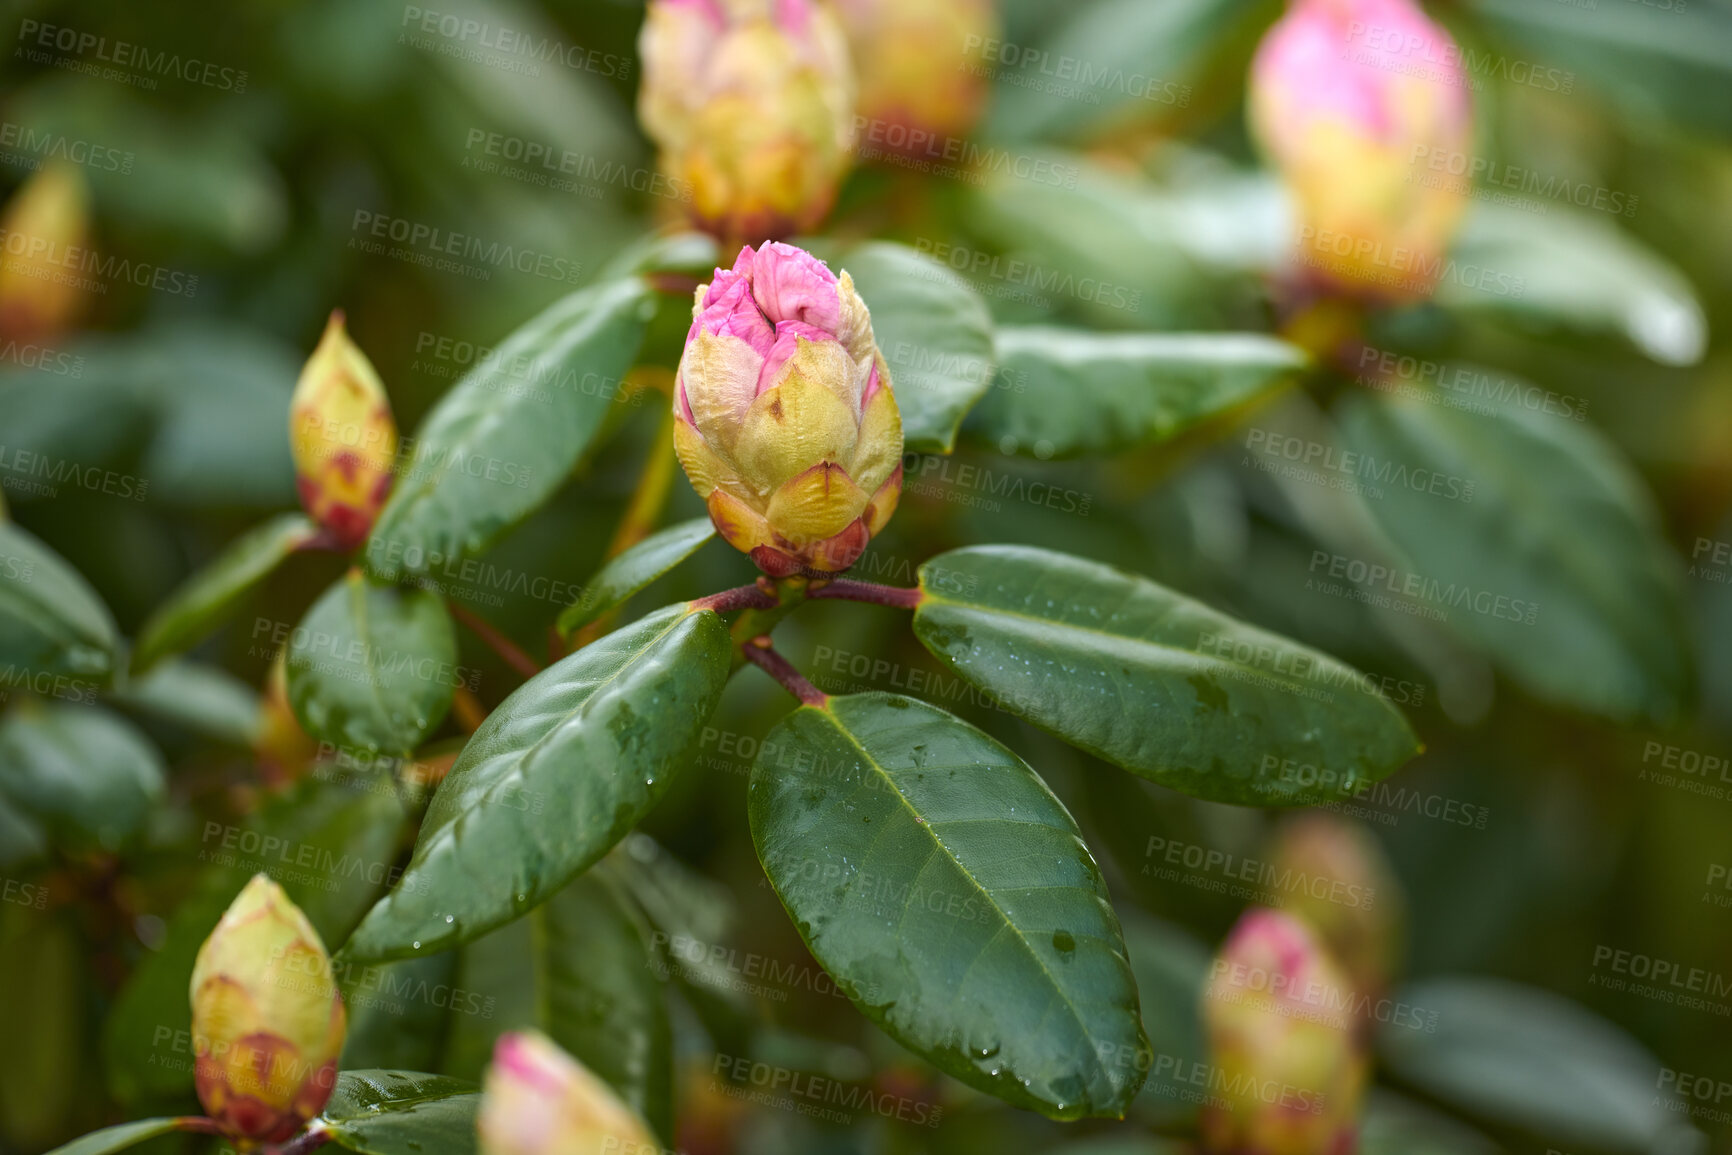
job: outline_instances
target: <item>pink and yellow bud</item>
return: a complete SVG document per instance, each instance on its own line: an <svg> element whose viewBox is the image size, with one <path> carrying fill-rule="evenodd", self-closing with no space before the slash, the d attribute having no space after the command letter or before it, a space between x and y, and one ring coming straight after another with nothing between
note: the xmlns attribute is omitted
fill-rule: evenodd
<svg viewBox="0 0 1732 1155"><path fill-rule="evenodd" d="M302 505L338 548L354 548L365 538L390 492L398 435L385 389L370 361L346 333L341 311L333 312L318 347L302 369L290 405L291 448Z"/></svg>
<svg viewBox="0 0 1732 1155"><path fill-rule="evenodd" d="M0 254L0 340L34 343L48 342L69 328L80 313L85 292L76 273L80 253L89 240L89 195L83 178L74 165L59 160L46 163L21 186L0 217L0 239L4 239L4 252Z"/></svg>
<svg viewBox="0 0 1732 1155"><path fill-rule="evenodd" d="M902 484L902 428L887 366L875 343L869 313L845 271L838 277L808 252L774 241L755 251L746 246L733 266L697 291L694 315L674 386L675 447L683 467L721 535L771 576L838 573L852 565L895 510Z"/></svg>
<svg viewBox="0 0 1732 1155"><path fill-rule="evenodd" d="M1312 811L1290 818L1282 826L1269 857L1277 877L1293 880L1282 892L1281 907L1304 922L1321 940L1358 993L1374 1001L1387 986L1398 963L1403 945L1404 903L1402 893L1375 837L1360 825L1321 811Z"/></svg>
<svg viewBox="0 0 1732 1155"><path fill-rule="evenodd" d="M1251 126L1262 147L1284 179L1296 207L1297 257L1311 278L1336 289L1397 301L1427 297L1436 283L1468 195L1466 183L1432 170L1431 158L1465 156L1471 146L1470 84L1459 50L1446 30L1429 20L1413 0L1292 0L1288 11L1265 36L1252 66L1250 93Z"/></svg>
<svg viewBox="0 0 1732 1155"><path fill-rule="evenodd" d="M508 1032L498 1039L491 1064L486 1073L477 1122L481 1155L660 1155L661 1148L643 1121L600 1079L538 1031Z"/></svg>
<svg viewBox="0 0 1732 1155"><path fill-rule="evenodd" d="M929 147L932 142L963 137L972 129L984 107L990 70L983 53L984 46L999 39L999 25L992 0L840 0L837 9L848 34L859 91L856 104L858 116L875 128L874 139L903 142L906 149Z"/></svg>
<svg viewBox="0 0 1732 1155"><path fill-rule="evenodd" d="M1367 1068L1350 1013L1337 1005L1348 994L1342 974L1302 922L1282 912L1254 908L1241 917L1213 964L1202 1010L1211 1049L1211 1085L1215 1090L1201 1117L1207 1149L1220 1155L1352 1155Z"/></svg>
<svg viewBox="0 0 1732 1155"><path fill-rule="evenodd" d="M345 1007L333 980L329 957L315 929L275 882L260 873L245 886L201 948L192 974L191 993L196 1092L207 1113L240 1148L279 1143L291 1137L321 1110L333 1091L346 1031Z"/></svg>
<svg viewBox="0 0 1732 1155"><path fill-rule="evenodd" d="M758 241L813 227L827 214L849 165L853 134L854 83L845 40L831 12L816 0L651 0L639 43L644 69L639 98L640 120L660 149L662 167L680 189L690 192L689 210L696 223L728 242Z"/></svg>

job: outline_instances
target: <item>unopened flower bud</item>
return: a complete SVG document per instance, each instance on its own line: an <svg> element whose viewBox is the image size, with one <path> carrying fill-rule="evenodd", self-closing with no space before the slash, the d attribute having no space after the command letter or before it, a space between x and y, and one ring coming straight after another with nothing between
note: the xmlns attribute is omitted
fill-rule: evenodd
<svg viewBox="0 0 1732 1155"><path fill-rule="evenodd" d="M353 548L365 538L390 492L398 436L385 389L371 363L345 332L342 311L334 311L316 350L301 371L291 402L291 449L297 472L297 486L304 507L338 548Z"/></svg>
<svg viewBox="0 0 1732 1155"><path fill-rule="evenodd" d="M1336 963L1345 971L1356 994L1375 1000L1387 986L1401 954L1404 917L1404 897L1375 837L1360 825L1321 811L1310 811L1284 822L1270 858L1275 877L1290 880L1281 893L1281 908L1300 919L1318 935Z"/></svg>
<svg viewBox="0 0 1732 1155"><path fill-rule="evenodd" d="M1347 996L1344 977L1302 922L1282 912L1253 908L1240 919L1212 966L1202 1009L1214 1063L1210 1084L1215 1091L1201 1116L1207 1149L1220 1155L1346 1155L1353 1151L1367 1065L1349 1012L1337 1004Z"/></svg>
<svg viewBox="0 0 1732 1155"><path fill-rule="evenodd" d="M1468 183L1450 171L1471 148L1470 80L1463 70L1460 53L1447 31L1430 21L1412 0L1292 0L1289 10L1264 38L1251 69L1250 103L1252 130L1284 179L1295 204L1298 230L1297 258L1312 278L1342 290L1399 301L1427 296L1440 276L1446 252L1469 195Z"/></svg>
<svg viewBox="0 0 1732 1155"><path fill-rule="evenodd" d="M992 0L840 0L838 11L848 35L859 89L857 114L874 128L873 143L881 139L898 151L924 150L936 142L966 136L984 108L989 68L982 55L982 46L997 40L1000 32Z"/></svg>
<svg viewBox="0 0 1732 1155"><path fill-rule="evenodd" d="M660 147L662 166L682 194L690 193L689 212L700 225L728 241L756 241L810 228L828 212L849 162L853 136L854 83L844 36L830 11L815 0L652 0L639 43L644 66L638 111L646 130Z"/></svg>
<svg viewBox="0 0 1732 1155"><path fill-rule="evenodd" d="M600 1155L605 1152L656 1155L661 1149L643 1121L604 1082L538 1031L509 1032L500 1037L485 1077L477 1124L482 1155Z"/></svg>
<svg viewBox="0 0 1732 1155"><path fill-rule="evenodd" d="M45 164L20 187L0 217L0 236L7 242L0 266L0 340L36 343L48 342L71 326L80 310L85 289L81 287L82 278L73 275L89 233L89 197L83 177L72 163L56 160Z"/></svg>
<svg viewBox="0 0 1732 1155"><path fill-rule="evenodd" d="M324 1107L333 1090L346 1030L345 1008L332 976L330 959L317 932L276 883L261 873L246 885L202 946L193 969L191 991L196 1090L207 1113L239 1147L279 1143L291 1137Z"/></svg>
<svg viewBox="0 0 1732 1155"><path fill-rule="evenodd" d="M799 248L773 242L756 251L746 246L732 268L700 288L674 389L675 445L683 467L721 535L771 576L839 572L851 566L895 510L902 483L902 428L888 369L875 343L868 311L845 271L838 278L821 262Z"/></svg>
<svg viewBox="0 0 1732 1155"><path fill-rule="evenodd" d="M318 754L318 745L305 731L294 714L288 697L286 677L286 658L288 647L280 647L267 676L260 702L259 724L255 733L254 748L263 778L268 784L279 785L298 779Z"/></svg>

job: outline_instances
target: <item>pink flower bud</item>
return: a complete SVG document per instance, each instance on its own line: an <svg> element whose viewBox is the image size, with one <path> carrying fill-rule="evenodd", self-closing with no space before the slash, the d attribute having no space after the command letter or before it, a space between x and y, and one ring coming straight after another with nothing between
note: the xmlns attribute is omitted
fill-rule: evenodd
<svg viewBox="0 0 1732 1155"><path fill-rule="evenodd" d="M1292 0L1288 12L1265 36L1252 67L1250 97L1252 130L1284 179L1295 202L1299 232L1297 257L1313 278L1338 288L1399 301L1428 295L1440 275L1447 249L1467 198L1467 185L1444 172L1440 181L1428 162L1434 157L1464 154L1471 148L1470 82L1453 39L1409 0Z"/></svg>
<svg viewBox="0 0 1732 1155"><path fill-rule="evenodd" d="M390 492L397 439L396 429L384 387L369 360L346 334L342 311L334 311L316 351L303 367L291 401L290 421L291 449L297 472L297 485L304 508L340 548L354 548L365 538Z"/></svg>
<svg viewBox="0 0 1732 1155"><path fill-rule="evenodd" d="M901 487L902 429L887 367L876 346L868 311L845 271L838 278L821 262L798 248L772 241L756 251L746 246L730 271L717 270L715 280L699 289L675 388L675 445L683 467L721 534L771 576L839 572L850 567L895 510Z"/></svg>
<svg viewBox="0 0 1732 1155"><path fill-rule="evenodd" d="M192 975L191 992L196 1091L207 1113L241 1148L287 1140L321 1110L333 1091L346 1029L346 1015L322 941L305 916L267 875L259 874L245 886L200 949Z"/></svg>
<svg viewBox="0 0 1732 1155"><path fill-rule="evenodd" d="M477 1123L482 1155L598 1155L609 1151L621 1155L660 1155L661 1149L645 1125L603 1081L537 1031L509 1032L499 1038L485 1079Z"/></svg>
<svg viewBox="0 0 1732 1155"><path fill-rule="evenodd" d="M1404 897L1376 838L1358 824L1322 811L1309 811L1284 821L1270 857L1275 877L1286 881L1280 893L1281 908L1302 920L1317 934L1336 963L1344 970L1356 993L1375 1000L1387 986L1403 947Z"/></svg>
<svg viewBox="0 0 1732 1155"><path fill-rule="evenodd" d="M875 128L874 140L901 141L908 150L967 135L984 108L990 66L983 56L983 46L999 38L999 27L992 0L840 0L837 10L847 31L859 87L857 114ZM894 126L906 132L887 131Z"/></svg>
<svg viewBox="0 0 1732 1155"><path fill-rule="evenodd" d="M68 266L77 267L89 236L89 195L82 175L72 163L56 160L46 163L18 189L0 217L0 235L8 239L7 253L0 263L0 340L37 343L50 341L70 327L80 312L86 292L79 278L68 274Z"/></svg>
<svg viewBox="0 0 1732 1155"><path fill-rule="evenodd" d="M849 162L853 135L854 85L844 37L829 10L814 0L651 0L639 44L645 68L639 98L640 119L661 150L662 166L681 190L690 192L689 211L698 224L730 242L761 240L812 227L828 212Z"/></svg>
<svg viewBox="0 0 1732 1155"><path fill-rule="evenodd" d="M1282 912L1255 908L1243 915L1214 961L1202 1008L1211 1047L1211 1097L1201 1117L1208 1150L1224 1155L1352 1155L1367 1066L1356 1039L1352 1011L1340 1005L1349 995L1344 978L1302 922Z"/></svg>

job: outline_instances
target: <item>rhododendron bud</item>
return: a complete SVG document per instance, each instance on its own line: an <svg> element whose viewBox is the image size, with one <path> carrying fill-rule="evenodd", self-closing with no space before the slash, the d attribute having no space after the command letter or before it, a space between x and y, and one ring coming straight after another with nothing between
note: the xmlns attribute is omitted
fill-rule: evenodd
<svg viewBox="0 0 1732 1155"><path fill-rule="evenodd" d="M477 1124L482 1155L660 1155L661 1149L643 1121L606 1084L538 1031L508 1032L499 1038L485 1079Z"/></svg>
<svg viewBox="0 0 1732 1155"><path fill-rule="evenodd" d="M331 972L330 959L315 929L275 882L260 873L245 886L201 948L192 974L191 993L196 1092L206 1111L240 1147L283 1142L320 1111L332 1093L346 1030L345 1009Z"/></svg>
<svg viewBox="0 0 1732 1155"><path fill-rule="evenodd" d="M946 139L967 135L983 109L990 70L983 53L984 45L997 40L1000 32L992 0L839 0L838 11L849 37L859 91L856 106L859 117L873 126L872 139L903 151L923 152Z"/></svg>
<svg viewBox="0 0 1732 1155"><path fill-rule="evenodd" d="M1319 810L1292 817L1283 824L1270 857L1274 876L1282 881L1282 909L1300 918L1318 936L1347 975L1356 994L1376 999L1389 981L1401 952L1404 899L1377 841L1363 826Z"/></svg>
<svg viewBox="0 0 1732 1155"><path fill-rule="evenodd" d="M1292 0L1289 10L1264 38L1252 67L1250 99L1252 129L1286 182L1297 209L1298 259L1322 282L1395 300L1423 297L1434 287L1468 194L1465 183L1431 169L1430 158L1466 156L1471 142L1470 84L1454 41L1410 0Z"/></svg>
<svg viewBox="0 0 1732 1155"><path fill-rule="evenodd" d="M849 163L853 134L854 83L845 40L831 12L814 0L652 0L639 42L644 69L638 109L646 130L660 147L663 168L689 198L690 213L703 227L731 242L777 237L815 225L827 213Z"/></svg>
<svg viewBox="0 0 1732 1155"><path fill-rule="evenodd" d="M79 311L84 290L77 272L89 231L89 196L82 176L73 164L56 160L45 164L24 183L7 205L0 226L0 339L31 343L49 341L69 327Z"/></svg>
<svg viewBox="0 0 1732 1155"><path fill-rule="evenodd" d="M297 487L304 506L339 548L353 548L365 538L390 492L398 436L384 387L369 360L346 334L341 310L333 312L318 347L302 369L291 402L291 449L297 472Z"/></svg>
<svg viewBox="0 0 1732 1155"><path fill-rule="evenodd" d="M692 485L705 500L718 532L771 576L838 572L851 566L893 513L902 487L902 429L887 367L875 343L868 311L845 271L838 277L808 252L772 242L761 249L743 248L731 271L718 270L712 283L700 287L674 390L676 450Z"/></svg>
<svg viewBox="0 0 1732 1155"><path fill-rule="evenodd" d="M1367 1063L1356 1041L1351 1012L1340 1004L1349 995L1340 971L1301 921L1277 910L1251 909L1240 919L1213 964L1202 1010L1211 1048L1211 1097L1202 1114L1203 1134L1210 1150L1225 1155L1349 1155L1354 1149Z"/></svg>

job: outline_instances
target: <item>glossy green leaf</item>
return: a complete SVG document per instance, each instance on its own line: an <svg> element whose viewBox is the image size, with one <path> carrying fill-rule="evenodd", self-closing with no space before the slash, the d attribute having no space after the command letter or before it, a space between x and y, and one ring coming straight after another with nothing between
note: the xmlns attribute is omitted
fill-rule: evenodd
<svg viewBox="0 0 1732 1155"><path fill-rule="evenodd" d="M995 370L992 322L986 305L970 286L948 268L908 247L884 242L873 242L846 251L830 263L848 272L870 312L875 338L888 366L901 415L905 445L910 452L952 452L962 418L989 388Z"/></svg>
<svg viewBox="0 0 1732 1155"><path fill-rule="evenodd" d="M99 709L58 702L27 700L0 720L0 791L48 827L53 841L76 847L117 851L140 829L165 789L165 769L160 753L134 726L115 715Z"/></svg>
<svg viewBox="0 0 1732 1155"><path fill-rule="evenodd" d="M339 975L348 1021L339 1069L386 1068L405 1070L435 1070L438 1066L450 1019L459 1014L474 1013L469 993L454 984L457 961L455 951L347 969Z"/></svg>
<svg viewBox="0 0 1732 1155"><path fill-rule="evenodd" d="M56 675L91 684L106 684L114 669L117 631L111 613L79 573L33 536L15 525L0 518L0 669L1 689L32 689L48 695L56 692Z"/></svg>
<svg viewBox="0 0 1732 1155"><path fill-rule="evenodd" d="M559 633L567 639L578 629L619 605L683 562L715 535L714 525L707 516L676 524L651 535L607 562L590 578L578 600L562 612L558 620Z"/></svg>
<svg viewBox="0 0 1732 1155"><path fill-rule="evenodd" d="M258 813L239 825L207 818L199 827L195 856L201 871L192 891L176 908L148 912L167 919L160 949L144 954L122 988L104 1024L103 1052L110 1091L125 1103L191 1094L193 1083L188 988L197 950L253 873L268 872L306 914L328 948L342 942L393 876L407 821L402 806L385 778L363 784L329 783L314 775L268 801Z"/></svg>
<svg viewBox="0 0 1732 1155"><path fill-rule="evenodd" d="M800 707L767 736L751 777L749 812L753 836L767 875L813 954L863 1012L898 1041L965 1083L1052 1117L1121 1116L1143 1078L1137 1058L1148 1048L1138 1018L1137 995L1120 930L1098 870L1069 813L1028 766L989 736L938 708L904 697L877 693L831 699L826 707Z"/></svg>
<svg viewBox="0 0 1732 1155"><path fill-rule="evenodd" d="M153 615L140 632L130 663L135 674L145 671L164 656L186 649L217 627L232 613L243 598L288 556L318 535L318 527L302 513L287 513L258 526L235 541L214 561L187 581Z"/></svg>
<svg viewBox="0 0 1732 1155"><path fill-rule="evenodd" d="M717 615L676 604L598 640L536 675L506 699L476 731L433 798L402 885L371 911L344 951L361 959L407 957L419 951L447 949L511 920L542 902L607 852L660 800L674 774L686 767L729 674L731 649L726 627Z"/></svg>
<svg viewBox="0 0 1732 1155"><path fill-rule="evenodd" d="M473 1155L477 1148L476 1119L481 1096L476 1085L443 1076L409 1071L369 1069L342 1071L322 1114L309 1125L311 1130L327 1132L336 1143L362 1155Z"/></svg>
<svg viewBox="0 0 1732 1155"><path fill-rule="evenodd" d="M192 1117L139 1119L108 1127L86 1134L51 1151L48 1155L108 1155L157 1137L179 1131L192 1131L205 1120Z"/></svg>
<svg viewBox="0 0 1732 1155"><path fill-rule="evenodd" d="M1516 1128L1553 1145L1579 1145L1598 1151L1638 1153L1659 1150L1658 1139L1671 1129L1688 1127L1672 1108L1676 1098L1655 1087L1662 1063L1618 1027L1558 995L1496 978L1436 978L1411 984L1396 994L1397 1001L1435 1012L1436 1030L1423 1032L1387 1024L1377 1035L1378 1054L1399 1080L1476 1119Z"/></svg>
<svg viewBox="0 0 1732 1155"><path fill-rule="evenodd" d="M923 600L914 614L914 631L928 649L1010 711L1103 759L1197 798L1246 805L1295 805L1346 795L1389 774L1420 750L1402 715L1355 670L1318 651L1243 623L1144 578L1067 555L1028 547L984 546L943 553L920 567Z"/></svg>
<svg viewBox="0 0 1732 1155"><path fill-rule="evenodd" d="M1043 458L1099 455L1168 440L1210 418L1224 415L1289 383L1308 361L1303 351L1285 342L1256 334L1107 334L1048 327L1005 327L998 330L999 373L995 384L970 416L966 428L971 435L1004 451Z"/></svg>
<svg viewBox="0 0 1732 1155"><path fill-rule="evenodd" d="M1446 626L1491 653L1499 666L1533 692L1556 702L1620 719L1669 719L1684 706L1690 682L1689 633L1682 598L1681 567L1666 544L1653 500L1616 448L1587 424L1523 408L1499 406L1487 414L1403 397L1354 396L1340 414L1347 443L1365 457L1414 478L1457 477L1472 486L1471 501L1443 501L1416 484L1381 484L1381 498L1364 504L1401 555L1402 573L1386 579L1382 593L1411 596L1447 613Z"/></svg>
<svg viewBox="0 0 1732 1155"><path fill-rule="evenodd" d="M461 379L430 413L415 436L415 453L404 469L366 545L366 562L372 573L384 577L425 574L456 559L471 557L545 502L562 485L620 397L621 382L636 353L654 303L652 290L639 278L594 285L562 299L506 339L489 358Z"/></svg>
<svg viewBox="0 0 1732 1155"><path fill-rule="evenodd" d="M403 588L377 583L354 568L332 585L309 610L291 635L287 659L287 682L290 705L309 734L349 750L408 755L443 719L463 674L458 668L455 631L440 596L428 590Z"/></svg>
<svg viewBox="0 0 1732 1155"><path fill-rule="evenodd" d="M261 719L259 693L221 668L176 658L156 664L147 675L133 678L113 693L116 701L126 707L183 726L197 734L212 737L238 747L250 748L256 738Z"/></svg>

